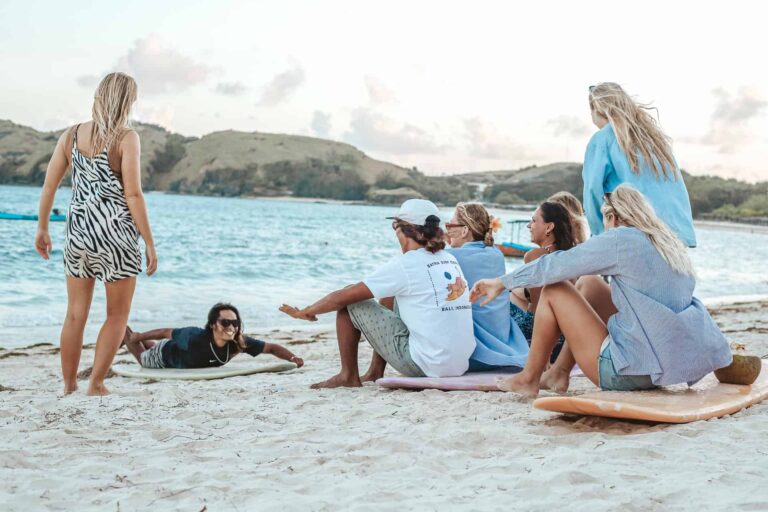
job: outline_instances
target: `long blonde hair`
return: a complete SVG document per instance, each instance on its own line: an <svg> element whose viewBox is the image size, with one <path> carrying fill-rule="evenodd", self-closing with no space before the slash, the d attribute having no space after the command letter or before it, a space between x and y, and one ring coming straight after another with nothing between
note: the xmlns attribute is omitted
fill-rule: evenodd
<svg viewBox="0 0 768 512"><path fill-rule="evenodd" d="M98 85L95 93L92 111L92 116L94 124L94 132L92 142L92 147L95 154L105 149L109 152L119 140L124 130L130 126L129 118L132 106L137 97L137 85L134 79L125 73L114 72L105 76Z"/></svg>
<svg viewBox="0 0 768 512"><path fill-rule="evenodd" d="M547 199L547 201L559 204L565 208L571 217L571 227L575 243L580 244L586 241L587 237L586 230L586 220L581 202L572 194L566 191L562 191L554 194Z"/></svg>
<svg viewBox="0 0 768 512"><path fill-rule="evenodd" d="M656 214L652 206L640 192L628 185L622 184L611 193L606 194L601 211L605 218L613 217L623 225L634 227L646 234L650 241L661 256L676 272L687 275L694 275L694 271L685 245L675 234Z"/></svg>
<svg viewBox="0 0 768 512"><path fill-rule="evenodd" d="M492 224L493 218L482 204L475 202L459 202L456 206L456 219L470 230L474 241L483 241L486 246L494 246L493 228Z"/></svg>
<svg viewBox="0 0 768 512"><path fill-rule="evenodd" d="M610 121L619 144L629 162L633 172L640 174L638 154L651 168L658 180L661 174L666 178L678 179L678 171L671 148L671 140L661 129L656 120L649 112L654 107L636 102L617 83L606 82L590 87L589 100L590 108L598 114Z"/></svg>

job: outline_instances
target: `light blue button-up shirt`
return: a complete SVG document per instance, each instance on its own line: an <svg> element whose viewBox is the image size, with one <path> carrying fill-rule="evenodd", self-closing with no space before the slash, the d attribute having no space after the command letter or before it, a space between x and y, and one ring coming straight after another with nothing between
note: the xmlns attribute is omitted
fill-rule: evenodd
<svg viewBox="0 0 768 512"><path fill-rule="evenodd" d="M657 179L651 167L639 157L640 174L633 172L627 158L618 143L612 125L609 123L591 137L585 154L582 175L584 184L583 205L592 234L597 235L604 231L601 209L605 192L611 192L622 183L627 183L641 192L653 206L657 214L678 236L688 247L696 247L696 240L689 197L683 178L678 174L677 179L661 176Z"/></svg>
<svg viewBox="0 0 768 512"><path fill-rule="evenodd" d="M701 302L692 295L695 284L695 277L675 272L660 255L644 233L632 227L617 227L609 230L567 251L558 251L541 257L504 276L502 280L507 289L522 287L539 287L576 278L583 275L611 275L611 298L619 312L610 317L607 327L612 339L608 345L615 368L619 375L649 375L655 385L669 385L685 382L694 383L713 370L726 366L731 363L731 353L728 342Z"/></svg>
<svg viewBox="0 0 768 512"><path fill-rule="evenodd" d="M525 367L529 348L526 340L518 325L510 319L509 293L505 292L485 307L473 303L472 310L475 337L477 345L470 360L492 366L512 366ZM494 278L504 274L506 270L503 254L495 247L486 245L481 241L467 242L461 248L446 248L458 261L470 289L479 279Z"/></svg>

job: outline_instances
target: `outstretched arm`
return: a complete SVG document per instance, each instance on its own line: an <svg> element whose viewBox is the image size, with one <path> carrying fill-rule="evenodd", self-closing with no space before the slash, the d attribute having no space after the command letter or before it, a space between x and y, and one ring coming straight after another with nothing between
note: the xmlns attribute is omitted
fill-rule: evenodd
<svg viewBox="0 0 768 512"><path fill-rule="evenodd" d="M295 363L299 368L303 366L304 362L302 358L298 357L286 348L278 344L270 343L265 343L263 353L270 354L281 359Z"/></svg>
<svg viewBox="0 0 768 512"><path fill-rule="evenodd" d="M351 304L366 300L373 298L373 294L363 282L358 283L333 292L327 295L310 306L301 309L285 304L279 308L280 311L294 318L310 321L317 321L317 315L339 310Z"/></svg>

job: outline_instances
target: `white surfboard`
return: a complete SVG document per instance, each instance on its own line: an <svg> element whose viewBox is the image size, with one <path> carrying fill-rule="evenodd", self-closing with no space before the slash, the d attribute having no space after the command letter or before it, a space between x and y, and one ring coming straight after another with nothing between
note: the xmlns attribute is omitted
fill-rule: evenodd
<svg viewBox="0 0 768 512"><path fill-rule="evenodd" d="M120 364L111 366L116 375L124 377L160 380L208 380L262 373L271 373L288 371L296 368L296 364L289 362L254 365L230 365L219 367L188 369L160 369L144 368L137 364Z"/></svg>

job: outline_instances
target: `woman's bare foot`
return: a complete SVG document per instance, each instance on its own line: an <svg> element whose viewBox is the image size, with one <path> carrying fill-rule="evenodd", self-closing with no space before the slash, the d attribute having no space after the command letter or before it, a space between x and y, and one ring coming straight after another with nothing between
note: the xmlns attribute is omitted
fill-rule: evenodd
<svg viewBox="0 0 768 512"><path fill-rule="evenodd" d="M362 385L359 376L349 377L342 374L339 374L327 380L313 384L309 387L312 389L321 389L343 387L361 387Z"/></svg>
<svg viewBox="0 0 768 512"><path fill-rule="evenodd" d="M92 396L105 396L110 394L109 390L106 387L103 383L98 384L91 382L87 391L87 395Z"/></svg>
<svg viewBox="0 0 768 512"><path fill-rule="evenodd" d="M540 387L543 389L548 389L560 394L566 393L569 387L570 379L570 371L565 370L552 366L541 375L540 382Z"/></svg>
<svg viewBox="0 0 768 512"><path fill-rule="evenodd" d="M525 371L505 379L498 379L496 383L498 388L503 391L513 392L527 398L535 398L539 392L539 378L529 375Z"/></svg>
<svg viewBox="0 0 768 512"><path fill-rule="evenodd" d="M65 382L64 385L64 394L66 395L74 393L78 388L77 382L76 381L72 383L69 383Z"/></svg>

